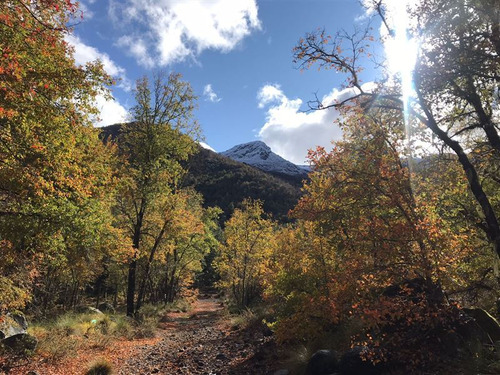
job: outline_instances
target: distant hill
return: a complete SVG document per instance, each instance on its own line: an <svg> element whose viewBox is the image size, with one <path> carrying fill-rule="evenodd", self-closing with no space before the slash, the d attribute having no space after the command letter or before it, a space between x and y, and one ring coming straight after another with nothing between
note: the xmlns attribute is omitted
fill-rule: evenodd
<svg viewBox="0 0 500 375"><path fill-rule="evenodd" d="M101 132L100 134L100 138L106 143L110 140L116 139L118 136L120 132L121 126L121 124L114 124L112 125L111 125L99 128Z"/></svg>
<svg viewBox="0 0 500 375"><path fill-rule="evenodd" d="M282 223L290 220L287 215L288 211L294 207L300 198L302 182L307 176L305 172L295 174L280 173L280 171L265 172L250 165L239 162L199 146L199 152L192 156L186 165L188 172L183 182L183 186L191 186L203 195L205 206L218 206L224 211L220 221L228 220L235 208L239 207L242 201L246 198L258 199L262 201L264 210ZM116 139L119 134L121 125L116 124L101 128L101 138L105 143L111 139ZM295 168L300 168L291 163Z"/></svg>

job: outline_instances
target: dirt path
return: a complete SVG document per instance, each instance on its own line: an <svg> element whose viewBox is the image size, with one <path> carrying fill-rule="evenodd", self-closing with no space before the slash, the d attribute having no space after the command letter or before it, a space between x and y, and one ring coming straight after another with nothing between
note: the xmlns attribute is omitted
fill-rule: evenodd
<svg viewBox="0 0 500 375"><path fill-rule="evenodd" d="M79 350L76 355L65 358L60 362L48 361L39 356L32 357L28 362L10 371L8 375L26 375L30 370L39 375L83 375L90 363L97 359L105 359L112 363L115 375L131 375L162 374L167 375L186 374L221 375L259 375L274 374L276 367L276 349L272 340L260 323L248 328L236 328L231 325L230 318L225 312L220 300L208 295L196 300L188 313L168 313L161 321L156 337L151 339L119 340L102 349L93 348L83 351ZM0 375L4 374L0 365Z"/></svg>
<svg viewBox="0 0 500 375"><path fill-rule="evenodd" d="M133 374L201 374L210 375L249 374L256 375L273 374L275 369L273 365L274 347L269 337L265 337L265 331L256 327L242 330L231 327L223 313L220 300L210 297L203 299L198 299L189 313L172 313L167 315L162 324L159 335L161 340L154 345L146 347L134 357L126 361L117 373L124 375Z"/></svg>

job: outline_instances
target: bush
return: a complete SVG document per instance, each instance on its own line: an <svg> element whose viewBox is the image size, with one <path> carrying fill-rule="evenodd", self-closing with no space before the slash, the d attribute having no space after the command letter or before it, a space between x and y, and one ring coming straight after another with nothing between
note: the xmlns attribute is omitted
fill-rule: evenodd
<svg viewBox="0 0 500 375"><path fill-rule="evenodd" d="M118 337L123 337L127 339L131 339L134 338L134 320L129 317L122 315L118 315L113 317L114 326L113 327L113 334Z"/></svg>
<svg viewBox="0 0 500 375"><path fill-rule="evenodd" d="M230 322L231 320L231 327L233 330L240 329L245 329L256 324L261 321L256 313L250 309L245 309L238 314L231 317Z"/></svg>
<svg viewBox="0 0 500 375"><path fill-rule="evenodd" d="M29 328L28 332L39 340L38 351L45 354L52 360L56 360L73 355L82 346L87 345L91 347L102 348L107 347L114 336L122 335L119 329L126 332L125 323L117 324L112 318L105 315L97 314L75 314L71 313L62 315L53 321L34 324Z"/></svg>
<svg viewBox="0 0 500 375"><path fill-rule="evenodd" d="M134 325L133 338L150 338L155 336L158 324L158 319L151 317L145 317L140 320L136 320Z"/></svg>
<svg viewBox="0 0 500 375"><path fill-rule="evenodd" d="M92 364L85 374L86 375L109 375L113 373L112 366L108 361L104 360L98 360Z"/></svg>

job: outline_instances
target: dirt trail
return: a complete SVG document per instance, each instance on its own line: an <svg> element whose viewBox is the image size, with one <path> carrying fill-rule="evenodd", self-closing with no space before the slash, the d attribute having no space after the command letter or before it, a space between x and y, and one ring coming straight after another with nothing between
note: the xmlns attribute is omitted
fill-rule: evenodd
<svg viewBox="0 0 500 375"><path fill-rule="evenodd" d="M159 335L161 340L154 345L146 347L134 357L126 361L117 373L124 375L131 374L201 374L210 375L249 374L256 375L273 374L275 369L274 346L269 337L265 337L264 332L259 328L240 330L231 329L228 321L224 317L220 300L210 297L196 300L190 313L171 313L166 316L162 324Z"/></svg>
<svg viewBox="0 0 500 375"><path fill-rule="evenodd" d="M174 375L179 374L228 375L260 375L273 374L276 369L276 349L273 342L261 325L243 329L232 327L219 299L206 295L194 301L191 311L184 313L168 313L163 318L155 338L117 341L102 349L92 348L82 351L59 362L47 361L42 357L38 356L33 357L22 365L9 371L9 375L25 375L32 371L39 375L83 375L91 362L99 358L108 360L112 363L115 375L138 375L155 374ZM0 365L0 375L4 374Z"/></svg>

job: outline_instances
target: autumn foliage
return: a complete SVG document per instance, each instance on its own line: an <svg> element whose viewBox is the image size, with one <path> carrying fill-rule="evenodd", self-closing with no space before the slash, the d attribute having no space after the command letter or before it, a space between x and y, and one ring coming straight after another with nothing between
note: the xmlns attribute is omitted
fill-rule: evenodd
<svg viewBox="0 0 500 375"><path fill-rule="evenodd" d="M257 201L245 200L241 209L236 209L233 215L228 221L224 230L224 239L225 243L221 246L219 258L216 265L221 277L220 287L226 289L237 307L241 309L249 306L262 296L267 265L273 252L274 222L265 217L261 202Z"/></svg>
<svg viewBox="0 0 500 375"><path fill-rule="evenodd" d="M98 62L82 67L75 66L71 49L64 40L69 30L67 25L77 14L77 5L70 1L30 1L4 1L0 6L0 120L0 171L1 189L0 227L2 246L0 309L20 307L33 295L36 303L46 304L51 292L45 289L47 279L61 278L68 281L78 273L82 282L89 274L81 269L86 268L89 262L97 261L108 251L114 251L113 239L120 236L119 231L111 227L109 212L110 196L115 183L112 172L113 150L107 150L98 138L97 132L90 126L89 115L96 112L92 104L97 93L106 93L106 87L111 81ZM26 292L34 287L34 294ZM44 296L37 294L43 289Z"/></svg>
<svg viewBox="0 0 500 375"><path fill-rule="evenodd" d="M494 313L499 279L499 174L498 99L500 35L497 4L492 1L464 1L437 0L417 2L407 9L411 19L407 35L421 38L420 59L413 72L413 99L405 103L400 75L390 75L380 63L383 79L371 85L362 85L363 62L375 40L370 27L350 35L342 31L332 37L322 30L305 35L294 50L294 59L302 69L318 66L348 75L345 84L353 96L327 105L311 101L312 110L337 108L343 137L329 148L319 147L308 152L312 170L287 224L279 224L265 212L261 201L230 202L223 212L231 217L220 226L221 209L204 205L203 196L185 183L188 161L197 151L198 124L193 117L197 99L190 84L178 74L157 73L137 80L130 123L120 125L116 135L102 139L92 125L97 95L107 96L112 81L99 61L78 67L65 38L80 15L77 3L68 0L0 1L0 314L19 308L40 316L86 303L125 306L127 315L140 321L148 304L170 304L200 280L210 280L205 287L218 287L238 312L266 303L268 323L280 344L309 344L328 336L340 350L361 345L364 360L406 370L435 368L443 358L455 358L466 349L469 356L480 356L465 344L471 320L461 307L478 305ZM381 43L393 36L384 1L366 1L388 30Z"/></svg>
<svg viewBox="0 0 500 375"><path fill-rule="evenodd" d="M268 298L275 301L280 318L275 325L280 340L293 342L318 339L326 332L334 336L345 327L351 327L351 341L339 336L338 345L362 345L370 349L365 352L367 358L376 362L402 363L409 366L424 365L436 360L442 336L463 324L457 306L446 299L443 290L452 290L464 282L464 268L474 254L472 233L460 229L440 215L442 184L448 187L448 181L424 179L409 159L403 158L405 140L402 122L397 116L373 112L369 115L355 111L341 124L345 137L328 152L322 148L312 151L310 156L314 169L310 176L311 180L305 187L305 195L291 214L299 220L295 226L281 230L267 291Z"/></svg>

